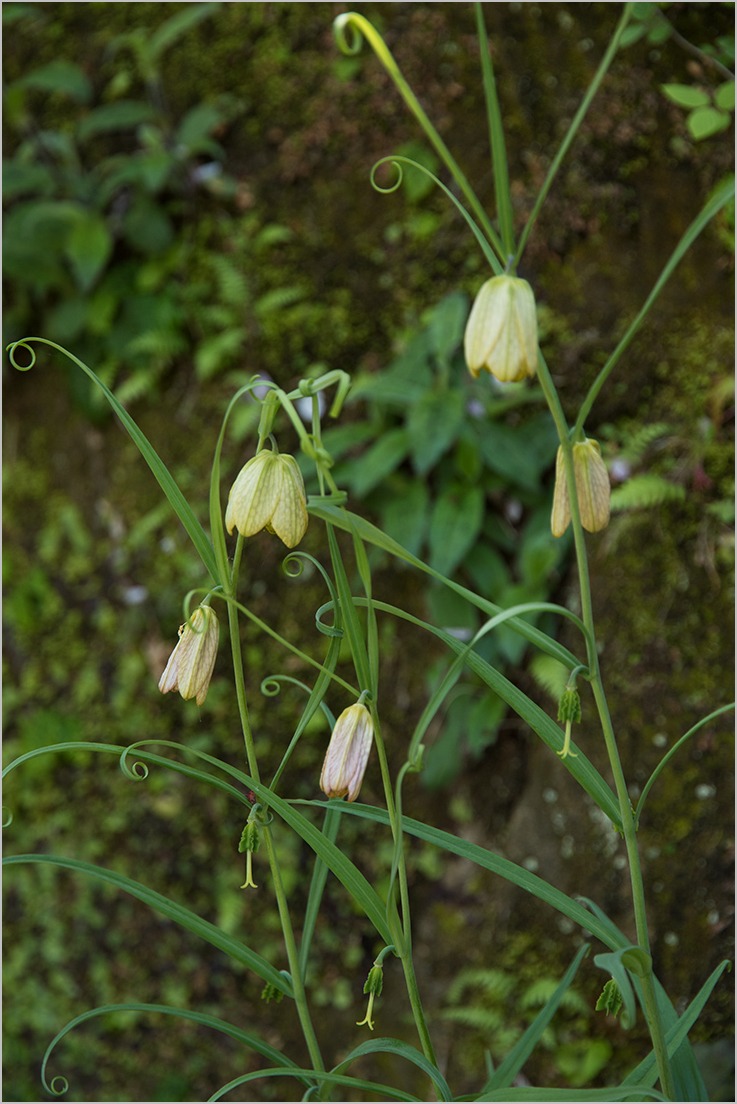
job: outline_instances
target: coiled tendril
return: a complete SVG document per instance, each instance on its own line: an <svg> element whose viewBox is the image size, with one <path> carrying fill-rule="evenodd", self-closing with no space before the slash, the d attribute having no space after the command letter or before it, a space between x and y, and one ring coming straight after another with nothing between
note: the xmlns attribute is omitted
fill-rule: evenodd
<svg viewBox="0 0 737 1104"><path fill-rule="evenodd" d="M33 368L36 362L36 354L34 349L27 343L34 338L28 338L19 340L10 344L6 348L10 361L14 368L23 372L28 371ZM25 365L18 363L15 355L18 348L26 350L30 355L31 359L29 364Z"/></svg>
<svg viewBox="0 0 737 1104"><path fill-rule="evenodd" d="M147 779L150 773L147 765L140 761L135 761L131 764L128 763L126 758L130 749L126 748L122 753L119 760L119 765L123 774L128 780L135 781L143 781Z"/></svg>

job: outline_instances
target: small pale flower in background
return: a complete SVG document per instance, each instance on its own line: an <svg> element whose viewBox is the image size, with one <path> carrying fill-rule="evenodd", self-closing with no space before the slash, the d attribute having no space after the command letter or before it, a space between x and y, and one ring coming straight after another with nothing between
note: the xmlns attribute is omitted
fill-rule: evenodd
<svg viewBox="0 0 737 1104"><path fill-rule="evenodd" d="M219 626L217 617L209 605L202 605L195 610L187 623L179 627L179 640L172 652L157 687L163 693L178 690L184 700L195 698L198 705L204 704L211 679L217 652L219 636Z"/></svg>
<svg viewBox="0 0 737 1104"><path fill-rule="evenodd" d="M243 537L249 537L263 529L276 534L288 548L295 547L303 537L308 523L304 482L296 460L291 456L264 449L246 463L237 477L230 491L225 517L225 525L229 535L235 527Z"/></svg>
<svg viewBox="0 0 737 1104"><path fill-rule="evenodd" d="M483 368L502 382L516 382L535 374L537 367L537 350L538 346L536 309L533 291L528 282L520 278L502 274L486 281L476 296L465 330L464 347L467 364L472 375L477 378Z"/></svg>
<svg viewBox="0 0 737 1104"><path fill-rule="evenodd" d="M606 466L602 458L598 442L588 438L572 446L575 482L582 526L589 532L598 532L608 525L610 514L610 482ZM566 481L563 449L559 447L556 460L556 472L551 522L551 529L554 536L559 538L566 531L571 519L570 503Z"/></svg>
<svg viewBox="0 0 737 1104"><path fill-rule="evenodd" d="M325 757L320 780L320 788L329 797L347 797L349 802L355 801L359 793L365 772L373 740L373 723L369 710L360 702L345 709L338 718L334 727Z"/></svg>

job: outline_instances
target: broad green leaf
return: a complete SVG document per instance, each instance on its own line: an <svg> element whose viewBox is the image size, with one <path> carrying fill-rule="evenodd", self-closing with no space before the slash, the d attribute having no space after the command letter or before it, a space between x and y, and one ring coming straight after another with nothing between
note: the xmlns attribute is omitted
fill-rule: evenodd
<svg viewBox="0 0 737 1104"><path fill-rule="evenodd" d="M424 476L448 450L458 435L463 423L465 401L463 392L459 390L431 390L411 405L407 425L410 440L413 467L419 476Z"/></svg>
<svg viewBox="0 0 737 1104"><path fill-rule="evenodd" d="M540 474L534 451L530 450L526 438L524 429L518 430L496 421L489 423L479 442L483 457L488 467L503 477L511 487L519 487L532 491L539 491L541 483Z"/></svg>
<svg viewBox="0 0 737 1104"><path fill-rule="evenodd" d="M142 101L128 100L120 100L94 108L79 124L78 133L79 139L83 142L100 135L123 130L131 130L144 123L156 121L156 112L150 105Z"/></svg>
<svg viewBox="0 0 737 1104"><path fill-rule="evenodd" d="M158 255L168 248L174 238L174 228L165 210L152 199L145 195L139 194L126 212L123 221L123 232L127 241L136 249L145 254Z"/></svg>
<svg viewBox="0 0 737 1104"><path fill-rule="evenodd" d="M357 462L351 482L352 493L360 499L372 490L402 463L409 450L410 442L407 432L400 427L383 433L376 442L360 458Z"/></svg>
<svg viewBox="0 0 737 1104"><path fill-rule="evenodd" d="M3 857L3 864L8 866L26 863L37 864L47 864L85 875L129 894L199 937L210 943L237 962L258 974L265 981L273 985L281 992L288 996L292 995L291 986L285 977L261 956L208 921L203 919L184 906L130 878L117 872L79 860L46 854L21 854Z"/></svg>
<svg viewBox="0 0 737 1104"><path fill-rule="evenodd" d="M688 130L695 140L701 140L728 128L731 124L732 120L731 114L718 110L713 107L709 106L698 108L690 113L686 121Z"/></svg>
<svg viewBox="0 0 737 1104"><path fill-rule="evenodd" d="M92 85L83 70L75 63L61 59L56 59L26 74L16 82L16 86L38 90L48 93L61 93L81 104L88 103L92 95Z"/></svg>
<svg viewBox="0 0 737 1104"><path fill-rule="evenodd" d="M3 198L7 203L20 197L34 195L49 196L57 189L53 173L48 166L36 163L27 163L16 158L4 158L2 165L2 182Z"/></svg>
<svg viewBox="0 0 737 1104"><path fill-rule="evenodd" d="M509 567L495 547L487 543L477 542L465 558L463 566L470 576L473 583L480 593L498 596L509 584L511 576Z"/></svg>
<svg viewBox="0 0 737 1104"><path fill-rule="evenodd" d="M477 539L483 521L484 501L483 488L476 486L465 486L458 484L447 487L437 499L431 517L429 535L430 567L444 575L451 575Z"/></svg>
<svg viewBox="0 0 737 1104"><path fill-rule="evenodd" d="M710 103L710 95L705 91L692 85L673 83L661 85L661 90L668 99L679 106L689 108L703 107Z"/></svg>
<svg viewBox="0 0 737 1104"><path fill-rule="evenodd" d="M85 212L72 228L66 243L65 251L74 273L78 285L85 293L90 290L104 268L112 252L113 242L111 233L103 216L93 212Z"/></svg>
<svg viewBox="0 0 737 1104"><path fill-rule="evenodd" d="M224 119L224 112L216 103L208 102L201 102L187 112L179 125L177 132L177 143L191 153L206 151L212 147L212 133Z"/></svg>
<svg viewBox="0 0 737 1104"><path fill-rule="evenodd" d="M714 94L714 102L716 107L724 111L734 111L735 107L735 81L729 81L720 85L716 90Z"/></svg>
<svg viewBox="0 0 737 1104"><path fill-rule="evenodd" d="M429 325L429 333L432 351L441 364L448 364L453 354L461 345L469 312L469 300L464 292L453 292L442 299L432 312Z"/></svg>
<svg viewBox="0 0 737 1104"><path fill-rule="evenodd" d="M383 500L381 518L382 524L388 534L414 554L419 554L426 535L429 516L429 495L426 483L416 480L402 480L401 485L392 487L395 493ZM397 481L402 477L396 476Z"/></svg>

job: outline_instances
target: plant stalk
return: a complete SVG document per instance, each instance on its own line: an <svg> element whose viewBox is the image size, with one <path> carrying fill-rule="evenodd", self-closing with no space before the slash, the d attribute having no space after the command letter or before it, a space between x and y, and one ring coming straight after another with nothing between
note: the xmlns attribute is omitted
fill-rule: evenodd
<svg viewBox="0 0 737 1104"><path fill-rule="evenodd" d="M555 386L544 358L540 352L538 376L557 429L563 452L579 580L582 618L587 630L586 640L589 677L601 725L618 801L628 863L637 941L641 948L650 955L650 943L647 919L645 895L633 807L630 800L599 667L589 570L583 527L581 523L575 480L570 434ZM654 988L652 970L642 979L643 995L643 1008L650 1032L662 1090L669 1099L676 1099L673 1077Z"/></svg>

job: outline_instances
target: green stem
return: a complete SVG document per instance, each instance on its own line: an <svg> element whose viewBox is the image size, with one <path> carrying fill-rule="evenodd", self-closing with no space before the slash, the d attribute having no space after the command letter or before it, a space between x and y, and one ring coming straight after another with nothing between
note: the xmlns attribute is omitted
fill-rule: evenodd
<svg viewBox="0 0 737 1104"><path fill-rule="evenodd" d="M402 916L401 921L402 929L401 934L392 932L395 943L395 948L402 964L407 991L422 1049L425 1056L433 1065L438 1066L422 1003L413 963L410 904L402 829L399 820L393 794L391 778L383 739L375 719L375 738L390 825L395 845L399 850L397 868ZM388 922L392 925L391 915Z"/></svg>
<svg viewBox="0 0 737 1104"><path fill-rule="evenodd" d="M321 1072L326 1071L311 1018L286 895L282 881L279 863L270 828L266 825L262 830L270 868L273 888L281 923L285 948L291 976L295 1004L307 1047L314 1069ZM227 605L237 700L249 773L255 782L260 782L260 775L248 710L237 609L234 601L228 601ZM228 597L235 597L237 573L242 549L242 539L239 534L234 560L233 571L228 582Z"/></svg>
<svg viewBox="0 0 737 1104"><path fill-rule="evenodd" d="M628 863L637 941L639 946L649 954L650 945L643 878L638 846L634 813L630 800L599 667L589 570L584 533L580 518L573 466L571 438L555 386L544 358L539 354L538 376L556 426L563 451L579 580L582 618L587 630L586 639L590 682L599 716L618 801ZM658 1068L662 1091L670 1099L675 1099L675 1088L651 970L642 980L644 1013L647 1020Z"/></svg>
<svg viewBox="0 0 737 1104"><path fill-rule="evenodd" d="M346 54L356 54L360 48L361 36L365 37L435 150L453 176L502 262L507 263L504 247L479 200L460 167L440 136L414 94L387 46L372 24L364 17L353 11L339 15L333 23L339 46ZM345 34L348 28L355 30L356 37L351 44Z"/></svg>

